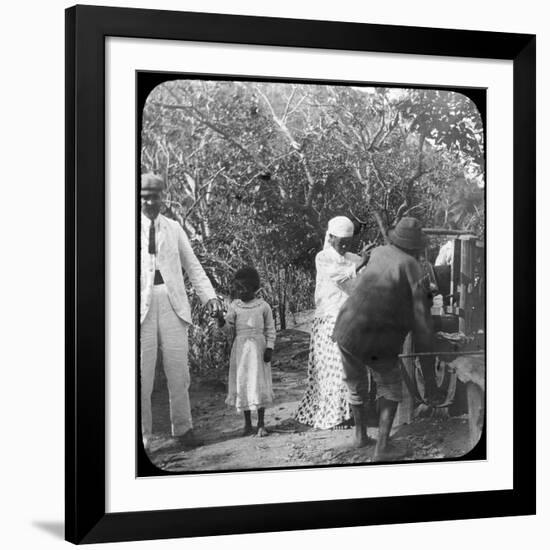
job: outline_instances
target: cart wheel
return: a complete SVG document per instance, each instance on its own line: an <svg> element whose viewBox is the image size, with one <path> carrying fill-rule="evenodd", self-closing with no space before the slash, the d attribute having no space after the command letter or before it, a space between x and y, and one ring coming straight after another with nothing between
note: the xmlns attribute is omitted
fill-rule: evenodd
<svg viewBox="0 0 550 550"><path fill-rule="evenodd" d="M448 370L447 363L436 358L434 367L435 371L435 378L437 387L445 392L445 398L444 403L447 404L445 408L452 404L455 395L457 379L456 372ZM415 361L415 382L417 386L419 394L424 401L426 399L425 390L425 385L420 362L417 357Z"/></svg>

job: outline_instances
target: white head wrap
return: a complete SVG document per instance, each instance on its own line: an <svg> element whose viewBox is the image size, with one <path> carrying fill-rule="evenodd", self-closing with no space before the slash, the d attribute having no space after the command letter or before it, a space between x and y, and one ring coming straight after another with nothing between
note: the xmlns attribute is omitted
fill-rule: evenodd
<svg viewBox="0 0 550 550"><path fill-rule="evenodd" d="M342 238L352 237L354 233L354 225L352 221L348 218L344 216L336 216L329 221L327 231L325 235L324 249L330 247L329 240L329 235L331 235Z"/></svg>

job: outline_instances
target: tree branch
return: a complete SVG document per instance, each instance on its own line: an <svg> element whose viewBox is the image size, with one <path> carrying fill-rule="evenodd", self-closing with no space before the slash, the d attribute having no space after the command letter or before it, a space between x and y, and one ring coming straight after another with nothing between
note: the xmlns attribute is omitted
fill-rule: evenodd
<svg viewBox="0 0 550 550"><path fill-rule="evenodd" d="M373 210L373 213L382 235L386 244L390 243L387 228L383 220L381 215L377 210Z"/></svg>
<svg viewBox="0 0 550 550"><path fill-rule="evenodd" d="M292 147L298 155L308 183L308 187L305 198L305 203L308 208L311 207L313 199L313 194L315 187L315 182L309 168L307 160L304 154L303 154L301 145L295 140L287 126L277 115L271 103L267 97L257 85L255 88L266 104L271 113L273 119L281 131L286 137Z"/></svg>
<svg viewBox="0 0 550 550"><path fill-rule="evenodd" d="M294 150L289 152L285 153L278 156L272 160L272 161L265 165L265 169L256 173L243 184L237 184L244 187L246 187L252 183L258 176L260 176L266 172L264 171L268 169L272 166L278 161L284 158L293 154L294 154Z"/></svg>
<svg viewBox="0 0 550 550"><path fill-rule="evenodd" d="M411 199L412 188L414 184L424 173L422 169L423 157L423 150L426 137L423 132L420 137L419 146L419 153L417 165L415 172L407 179L406 184L406 199L409 203Z"/></svg>
<svg viewBox="0 0 550 550"><path fill-rule="evenodd" d="M146 156L149 163L151 166L154 162L154 160L150 153L148 151L146 147L145 147L143 148L142 149L142 153Z"/></svg>
<svg viewBox="0 0 550 550"><path fill-rule="evenodd" d="M382 137L378 139L378 142L375 146L375 139L371 144L371 148L375 147L379 148L382 144L384 142L394 129L397 124L399 117L399 112L397 112L392 120L388 126L387 130Z"/></svg>
<svg viewBox="0 0 550 550"><path fill-rule="evenodd" d="M372 151L376 142L378 138L381 134L385 126L385 110L382 110L381 121L380 126L378 130L372 139L372 140L368 148L369 151Z"/></svg>
<svg viewBox="0 0 550 550"><path fill-rule="evenodd" d="M195 193L195 197L194 201L190 206L185 213L183 217L184 222L187 220L191 213L200 202L205 194L210 191L209 188L210 184L214 182L216 177L223 172L224 172L225 168L220 168L215 174L210 177L206 183L199 187L199 188Z"/></svg>
<svg viewBox="0 0 550 550"><path fill-rule="evenodd" d="M385 189L387 188L387 185L382 178L379 170L375 163L373 155L371 154L368 159L371 167L378 181L384 190Z"/></svg>
<svg viewBox="0 0 550 550"><path fill-rule="evenodd" d="M292 87L291 93L289 96L283 115L282 120L286 121L289 109L290 106L295 94L297 88L295 84Z"/></svg>
<svg viewBox="0 0 550 550"><path fill-rule="evenodd" d="M223 128L207 119L206 115L202 113L195 107L191 105L183 105L179 104L177 105L158 102L154 102L155 105L168 109L177 110L181 110L192 113L200 122L221 136L236 147L255 163L263 169L264 169L264 165L257 155L251 152L234 138L225 130Z"/></svg>
<svg viewBox="0 0 550 550"><path fill-rule="evenodd" d="M289 117L298 109L305 99L305 96L303 96L296 104L287 114L284 120L285 120Z"/></svg>

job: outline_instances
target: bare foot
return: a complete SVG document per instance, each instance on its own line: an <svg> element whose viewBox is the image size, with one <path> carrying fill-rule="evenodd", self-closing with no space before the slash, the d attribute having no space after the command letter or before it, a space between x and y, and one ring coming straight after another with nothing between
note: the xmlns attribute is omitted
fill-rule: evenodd
<svg viewBox="0 0 550 550"><path fill-rule="evenodd" d="M265 437L269 435L269 433L265 427L263 426L257 428L257 437Z"/></svg>
<svg viewBox="0 0 550 550"><path fill-rule="evenodd" d="M369 438L367 429L365 425L361 423L362 424L355 424L354 436L353 441L351 447L354 448L360 448L365 447L373 443L375 441L371 438Z"/></svg>
<svg viewBox="0 0 550 550"><path fill-rule="evenodd" d="M244 437L251 435L254 433L254 429L253 429L252 425L245 425L243 430L242 435Z"/></svg>
<svg viewBox="0 0 550 550"><path fill-rule="evenodd" d="M400 441L402 442L388 442L385 447L381 450L378 445L374 451L373 461L396 461L406 457L410 454L410 446L406 442Z"/></svg>
<svg viewBox="0 0 550 550"><path fill-rule="evenodd" d="M369 446L374 444L375 440L367 435L366 434L362 436L360 436L360 437L356 435L353 440L352 447L355 448L361 448Z"/></svg>

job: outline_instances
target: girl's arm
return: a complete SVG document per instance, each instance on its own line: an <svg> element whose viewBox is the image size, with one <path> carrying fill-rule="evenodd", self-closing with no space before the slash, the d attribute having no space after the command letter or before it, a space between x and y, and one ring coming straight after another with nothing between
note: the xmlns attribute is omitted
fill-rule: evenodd
<svg viewBox="0 0 550 550"><path fill-rule="evenodd" d="M273 350L276 337L276 331L271 308L266 302L265 304L263 313L264 325L264 333L266 341L266 349L264 353L264 362L271 362L272 350Z"/></svg>

